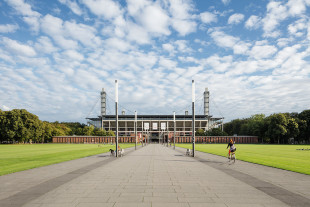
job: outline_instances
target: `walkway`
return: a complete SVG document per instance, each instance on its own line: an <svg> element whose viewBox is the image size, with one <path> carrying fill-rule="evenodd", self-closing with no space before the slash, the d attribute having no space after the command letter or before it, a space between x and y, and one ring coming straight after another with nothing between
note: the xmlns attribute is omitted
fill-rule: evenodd
<svg viewBox="0 0 310 207"><path fill-rule="evenodd" d="M152 144L131 152L120 158L111 158L106 154L99 155L35 169L3 176L0 176L0 206L55 207L68 207L72 206L83 207L116 207L123 206L129 207L133 206L162 207L167 206L171 207L178 206L194 207L203 206L230 207L239 206L249 207L264 206L310 206L310 176L238 161L234 164L229 163L225 158L198 152L195 158L185 156L185 149L180 148L176 150L157 144Z"/></svg>

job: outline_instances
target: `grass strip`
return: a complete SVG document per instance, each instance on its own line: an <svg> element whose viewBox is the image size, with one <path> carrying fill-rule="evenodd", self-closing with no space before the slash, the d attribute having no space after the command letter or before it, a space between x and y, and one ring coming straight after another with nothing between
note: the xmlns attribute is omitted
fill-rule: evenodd
<svg viewBox="0 0 310 207"><path fill-rule="evenodd" d="M0 145L0 175L3 175L34 168L67 161L107 152L111 149L115 149L115 145L105 144L107 145L89 144L31 144L33 145L26 144L24 145L20 144L18 145ZM134 147L134 143L121 143L119 147L124 148Z"/></svg>
<svg viewBox="0 0 310 207"><path fill-rule="evenodd" d="M305 149L310 149L310 145L279 145L247 144L235 144L236 148L237 148L236 155L237 160L241 160L249 162L282 169L301 173L310 175L310 150ZM195 150L212 154L223 156L227 156L228 151L227 144L195 144ZM193 149L191 144L177 144L178 147Z"/></svg>

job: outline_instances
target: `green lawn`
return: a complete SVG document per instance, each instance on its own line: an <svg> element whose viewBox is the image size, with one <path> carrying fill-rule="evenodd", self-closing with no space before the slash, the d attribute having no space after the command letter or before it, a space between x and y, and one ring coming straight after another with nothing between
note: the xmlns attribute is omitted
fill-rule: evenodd
<svg viewBox="0 0 310 207"><path fill-rule="evenodd" d="M236 152L236 156L237 160L241 160L273 167L292 171L310 175L310 150L295 150L298 149L310 149L310 145L265 145L243 144L236 144L237 151ZM228 151L226 148L228 144L195 144L195 150L205 152L222 156L226 156ZM191 144L178 144L175 146L192 149Z"/></svg>
<svg viewBox="0 0 310 207"><path fill-rule="evenodd" d="M101 145L98 148L98 144L39 144L25 145L19 144L21 145L0 145L0 175L2 175L25 170L38 167L66 161L89 156L102 153L108 152L110 148L115 149L115 145ZM133 147L135 143L125 144L121 143L119 147L124 148Z"/></svg>

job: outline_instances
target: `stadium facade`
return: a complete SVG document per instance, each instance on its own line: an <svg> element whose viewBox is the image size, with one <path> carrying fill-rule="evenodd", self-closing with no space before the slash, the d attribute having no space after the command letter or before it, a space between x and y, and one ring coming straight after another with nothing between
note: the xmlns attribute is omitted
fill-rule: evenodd
<svg viewBox="0 0 310 207"><path fill-rule="evenodd" d="M118 134L125 137L130 136L135 136L135 121L137 121L137 132L139 138L146 134L150 142L158 142L165 137L169 138L173 137L174 129L174 123L175 127L176 136L192 136L192 115L188 115L188 111L185 111L183 115L137 115L137 117L134 115L126 115L124 111L118 116ZM104 89L102 89L101 94L101 115L97 117L93 118L86 118L88 124L102 129L116 131L116 119L115 115L106 115L106 93ZM206 87L203 95L204 99L204 115L195 115L195 131L199 129L203 129L205 131L210 129L216 127L223 118L215 118L209 115L209 99L210 93Z"/></svg>

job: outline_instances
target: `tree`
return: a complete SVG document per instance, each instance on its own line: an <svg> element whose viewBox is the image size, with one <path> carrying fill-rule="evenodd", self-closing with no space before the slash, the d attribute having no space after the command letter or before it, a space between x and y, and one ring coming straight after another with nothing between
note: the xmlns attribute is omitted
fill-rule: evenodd
<svg viewBox="0 0 310 207"><path fill-rule="evenodd" d="M106 131L103 129L99 128L95 128L93 132L93 135L96 136L106 136Z"/></svg>
<svg viewBox="0 0 310 207"><path fill-rule="evenodd" d="M309 110L305 110L301 112L298 116L298 118L301 120L305 120L306 122L306 126L307 124L305 132L303 132L303 135L306 137L304 138L309 144L310 140L310 108Z"/></svg>
<svg viewBox="0 0 310 207"><path fill-rule="evenodd" d="M247 122L248 124L248 119L234 119L236 120L232 120L230 123L226 123L224 126L224 130L228 135L241 134L246 134L247 132L247 128L245 127L244 126L242 130L242 125L246 124Z"/></svg>
<svg viewBox="0 0 310 207"><path fill-rule="evenodd" d="M195 135L198 136L204 136L205 135L205 131L202 129L197 129Z"/></svg>
<svg viewBox="0 0 310 207"><path fill-rule="evenodd" d="M227 136L227 133L222 131L220 128L212 128L211 130L207 131L206 131L205 135L208 136Z"/></svg>
<svg viewBox="0 0 310 207"><path fill-rule="evenodd" d="M107 130L106 136L116 136L114 132L115 131L110 130L108 132Z"/></svg>
<svg viewBox="0 0 310 207"><path fill-rule="evenodd" d="M299 131L298 124L294 118L289 118L287 121L287 138L295 138L299 135Z"/></svg>
<svg viewBox="0 0 310 207"><path fill-rule="evenodd" d="M265 119L265 115L263 114L254 114L256 115L252 115L248 122L248 134L246 135L257 136L262 140L263 143L263 138L265 133L265 132L264 128L263 130Z"/></svg>
<svg viewBox="0 0 310 207"><path fill-rule="evenodd" d="M87 126L83 128L83 134L89 136L91 136L92 135L94 130L94 126Z"/></svg>
<svg viewBox="0 0 310 207"><path fill-rule="evenodd" d="M247 123L243 123L245 124L242 124L240 130L239 135L249 135L249 128Z"/></svg>
<svg viewBox="0 0 310 207"><path fill-rule="evenodd" d="M51 125L49 122L44 121L43 124L42 142L42 143L45 142L51 141L53 129L52 123Z"/></svg>
<svg viewBox="0 0 310 207"><path fill-rule="evenodd" d="M273 114L268 117L267 118L268 129L267 134L271 139L272 144L273 143L275 143L276 139L278 144L279 144L281 139L282 142L283 140L284 135L286 135L287 131L286 126L287 128L287 120L284 114L278 113L280 114Z"/></svg>

